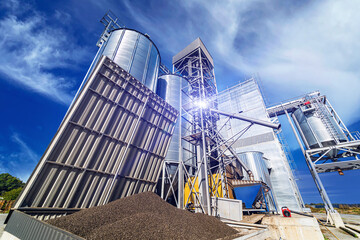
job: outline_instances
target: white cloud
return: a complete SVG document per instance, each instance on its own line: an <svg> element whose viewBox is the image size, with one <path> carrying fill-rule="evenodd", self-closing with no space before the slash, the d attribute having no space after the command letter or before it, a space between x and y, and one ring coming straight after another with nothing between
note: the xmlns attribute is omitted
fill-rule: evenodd
<svg viewBox="0 0 360 240"><path fill-rule="evenodd" d="M20 149L20 153L16 156L20 156L30 160L34 163L37 163L39 160L39 155L34 152L20 137L19 134L15 133L14 132L11 138L14 143L18 144L18 145Z"/></svg>
<svg viewBox="0 0 360 240"><path fill-rule="evenodd" d="M360 102L360 96L357 91L360 87L360 70L356 67L360 59L360 44L358 40L360 36L360 17L358 13L360 9L360 5L353 1L326 1L308 8L291 17L286 21L276 24L280 30L276 39L271 39L266 46L258 50L265 53L257 64L249 69L257 70L268 82L268 86L273 83L280 87L277 91L287 97L293 96L314 90L319 90L326 95L346 122L353 122L360 119L359 111L360 107L354 104ZM272 31L277 30L273 27Z"/></svg>
<svg viewBox="0 0 360 240"><path fill-rule="evenodd" d="M22 138L17 132L13 132L10 138L11 142L15 144L15 151L11 151L11 153L6 153L6 149L0 149L0 172L6 172L20 178L21 180L26 181L30 175L32 170L40 159L40 155L35 152Z"/></svg>
<svg viewBox="0 0 360 240"><path fill-rule="evenodd" d="M188 19L181 21L181 31L176 24L174 25L172 21L174 17L179 14L175 11L173 11L169 19L164 19L166 14L156 12L160 9L152 9L153 13L150 15L143 12L143 9L139 9L139 5L127 0L123 2L127 12L131 15L132 19L142 26L142 29L138 29L149 33L152 40L155 40L155 44L159 47L160 46L166 46L160 49L161 54L166 51L172 54L176 53L183 48L192 37L190 36L195 36L192 31L193 27L190 20ZM185 14L191 16L189 12ZM169 5L173 4L170 0ZM174 10L177 8L174 5Z"/></svg>
<svg viewBox="0 0 360 240"><path fill-rule="evenodd" d="M57 19L60 22L68 24L70 24L71 19L71 15L69 13L62 11L56 10L54 15L56 20Z"/></svg>
<svg viewBox="0 0 360 240"><path fill-rule="evenodd" d="M354 104L360 102L360 96L357 91L360 87L360 71L357 66L360 59L360 17L360 4L356 1L347 0L343 1L300 2L296 1L289 1L285 4L281 1L213 1L198 0L194 1L182 1L171 8L172 16L164 15L168 9L148 11L133 3L126 2L127 9L135 20L145 29L152 31L161 50L167 48L169 53L175 54L198 36L202 38L214 58L217 70L222 73L230 69L231 73L225 73L225 76L217 74L217 80L223 88L232 84L243 78L244 74L251 75L256 72L260 74L265 88L265 92L269 93L271 101L279 101L298 96L315 90L319 90L328 97L344 121L349 124L360 119L359 111L360 107Z"/></svg>
<svg viewBox="0 0 360 240"><path fill-rule="evenodd" d="M59 27L48 25L48 20L38 12L29 10L27 17L18 18L17 14L22 15L18 10L18 2L13 0L7 7L10 14L0 20L0 73L9 81L46 96L60 103L69 104L72 98L71 90L74 84L72 79L65 78L53 71L66 68L74 69L73 65L82 60L87 54L84 48L78 46L72 43L72 39ZM69 15L57 11L54 16L69 21Z"/></svg>

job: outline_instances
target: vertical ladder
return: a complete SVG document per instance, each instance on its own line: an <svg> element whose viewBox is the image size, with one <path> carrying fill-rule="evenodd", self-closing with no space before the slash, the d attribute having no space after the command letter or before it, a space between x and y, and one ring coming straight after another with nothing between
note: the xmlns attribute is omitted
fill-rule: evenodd
<svg viewBox="0 0 360 240"><path fill-rule="evenodd" d="M330 117L334 117L328 113L327 112L324 105L321 101L321 98L319 97L315 97L317 98L310 99L310 101L315 107L315 111L317 115L321 120L325 127L328 132L338 145L339 142L340 144L340 137L338 132L334 126L330 119Z"/></svg>

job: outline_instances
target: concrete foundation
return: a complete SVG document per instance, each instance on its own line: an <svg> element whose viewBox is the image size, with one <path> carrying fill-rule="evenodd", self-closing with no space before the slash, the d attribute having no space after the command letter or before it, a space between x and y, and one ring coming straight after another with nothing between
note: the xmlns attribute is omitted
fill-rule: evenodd
<svg viewBox="0 0 360 240"><path fill-rule="evenodd" d="M267 240L271 240L271 234L268 229L264 229L260 230L252 230L252 232L240 237L235 238L234 240L260 240L258 239Z"/></svg>
<svg viewBox="0 0 360 240"><path fill-rule="evenodd" d="M6 232L7 231L4 231L0 239L1 240L20 240L20 238L18 238L10 233Z"/></svg>
<svg viewBox="0 0 360 240"><path fill-rule="evenodd" d="M337 212L333 212L335 213L328 212L328 215L327 216L331 224L333 225L337 228L341 227L345 227L344 223L339 213Z"/></svg>
<svg viewBox="0 0 360 240"><path fill-rule="evenodd" d="M287 218L280 215L266 216L262 219L262 225L268 225L272 240L273 239L279 239L286 240L284 239L299 240L307 239L318 240L324 240L323 236L317 221L315 218L311 217L302 216L294 214L292 217Z"/></svg>

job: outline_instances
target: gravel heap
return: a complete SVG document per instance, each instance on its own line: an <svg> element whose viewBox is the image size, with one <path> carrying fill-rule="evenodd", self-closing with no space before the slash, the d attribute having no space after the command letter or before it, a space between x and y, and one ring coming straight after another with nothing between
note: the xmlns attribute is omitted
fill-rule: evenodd
<svg viewBox="0 0 360 240"><path fill-rule="evenodd" d="M185 210L178 209L162 200L159 196L151 192L145 192L114 201L105 205L82 210L67 216L49 220L47 222L53 225L66 230L84 238L90 240L94 239L98 240L103 239L216 239L235 234L238 232L214 217L198 213L192 213Z"/></svg>

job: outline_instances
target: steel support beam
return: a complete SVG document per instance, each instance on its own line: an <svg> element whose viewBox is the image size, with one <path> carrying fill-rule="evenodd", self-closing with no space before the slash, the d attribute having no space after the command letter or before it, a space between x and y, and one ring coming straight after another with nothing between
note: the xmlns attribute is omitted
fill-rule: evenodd
<svg viewBox="0 0 360 240"><path fill-rule="evenodd" d="M286 109L285 108L285 113L287 117L288 121L290 124L294 134L296 138L301 150L305 157L305 150L301 142L300 138L297 133L295 128L288 113Z"/></svg>
<svg viewBox="0 0 360 240"><path fill-rule="evenodd" d="M316 171L314 163L311 160L309 153L307 151L305 152L306 162L309 168L311 174L315 182L317 188L325 205L325 207L326 211L335 212L335 211L322 183L320 178L317 172Z"/></svg>
<svg viewBox="0 0 360 240"><path fill-rule="evenodd" d="M326 211L330 211L334 212L334 209L330 200L322 184L321 180L316 171L314 164L313 164L309 154L309 151L304 149L304 148L292 122L290 117L286 109L284 111L291 126L294 134L300 147L302 152L304 155L306 162L314 181L317 188L325 205ZM296 120L295 118L292 119Z"/></svg>
<svg viewBox="0 0 360 240"><path fill-rule="evenodd" d="M313 153L319 151L325 151L329 149L338 149L346 147L358 147L360 146L360 142L359 140L357 141L347 142L338 144L333 146L324 147L313 149L309 149L308 151L309 153Z"/></svg>

